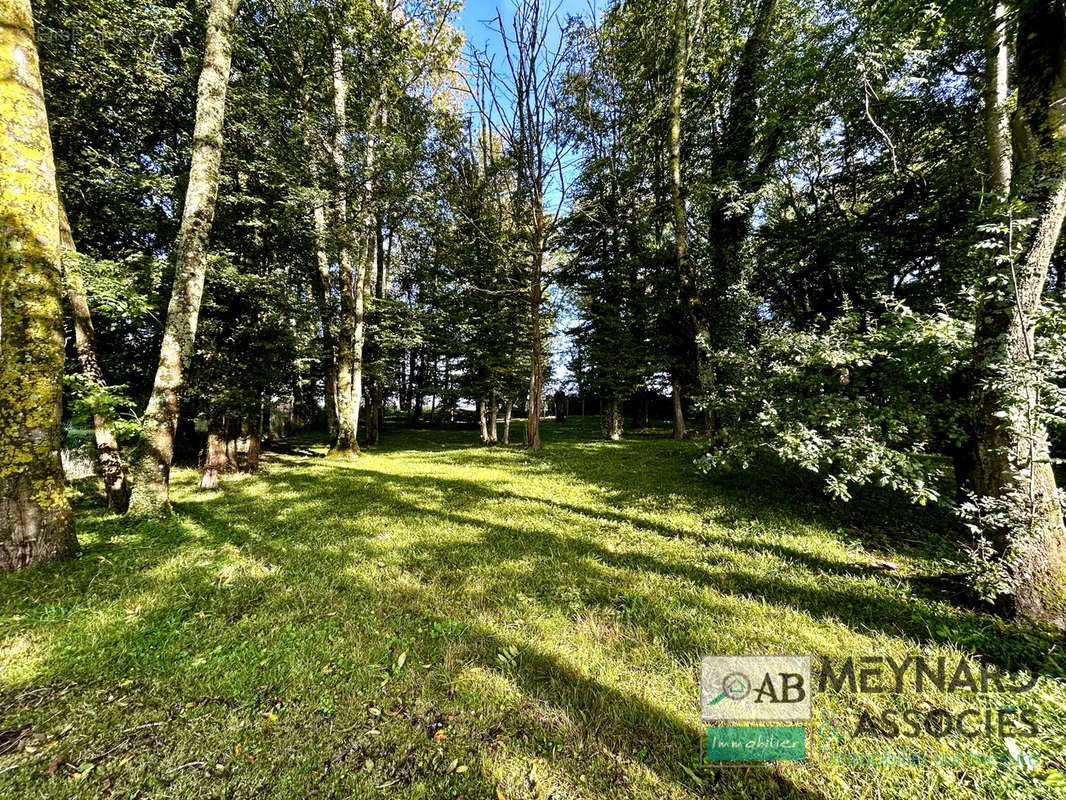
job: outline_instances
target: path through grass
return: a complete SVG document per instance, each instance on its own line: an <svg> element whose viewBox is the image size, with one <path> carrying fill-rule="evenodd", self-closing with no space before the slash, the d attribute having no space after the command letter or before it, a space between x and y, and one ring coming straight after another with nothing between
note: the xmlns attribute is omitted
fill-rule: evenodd
<svg viewBox="0 0 1066 800"><path fill-rule="evenodd" d="M891 798L1052 796L1066 741L1063 665L1053 641L946 602L932 578L942 546L934 517L869 498L837 511L782 475L709 480L691 467L699 446L646 435L615 443L597 441L592 419L545 427L546 451L470 447L471 432L392 431L382 447L351 464L322 459L322 446L298 445L270 459L264 475L230 478L218 493L199 493L192 470L175 472L173 520L135 524L109 515L88 495L78 502L82 553L77 561L0 578L0 797L455 798ZM1038 768L925 765L855 767L812 762L792 768L692 772L699 751L698 666L700 654L915 655L964 655L1041 672L1039 687L1023 696L981 696L989 709L1022 702L1035 713L1042 734L1022 744L1039 756ZM1004 752L1004 740L919 737L905 744L917 750ZM854 714L865 701L833 692L818 696L815 710ZM974 700L926 694L896 699L959 709ZM884 559L901 566L887 573L870 566Z"/></svg>

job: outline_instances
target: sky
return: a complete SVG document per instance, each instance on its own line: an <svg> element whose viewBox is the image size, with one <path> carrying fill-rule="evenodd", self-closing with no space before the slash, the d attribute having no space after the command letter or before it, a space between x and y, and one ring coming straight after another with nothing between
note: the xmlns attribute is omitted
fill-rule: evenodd
<svg viewBox="0 0 1066 800"><path fill-rule="evenodd" d="M467 42L480 49L487 43L494 52L499 41L499 34L490 25L500 10L506 23L513 11L514 3L510 0L467 0L459 18L459 25L465 29ZM590 11L590 3L597 2L601 8L605 4L604 0L542 0L550 10L558 7L558 14L561 22L569 15L588 15Z"/></svg>

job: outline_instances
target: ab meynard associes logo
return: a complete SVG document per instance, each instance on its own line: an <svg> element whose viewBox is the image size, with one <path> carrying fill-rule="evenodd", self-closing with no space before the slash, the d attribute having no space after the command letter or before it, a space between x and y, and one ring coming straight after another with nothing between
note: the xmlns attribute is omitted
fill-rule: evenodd
<svg viewBox="0 0 1066 800"><path fill-rule="evenodd" d="M993 692L1008 693L1017 698L1034 687L1037 679L1019 682L985 664L973 664L963 658L951 663L944 657L929 659L920 655L897 660L889 656L853 656L820 659L817 678L812 681L812 657L804 655L771 655L763 656L704 656L701 661L700 692L700 718L707 731L699 763L700 767L783 766L811 759L854 766L906 764L962 763L1035 768L1035 756L1017 741L1039 735L1034 719L1020 701L995 709L980 701ZM941 747L927 753L907 743L919 737L934 741L962 741L968 744L949 754ZM850 713L839 711L839 695L861 695L860 710ZM940 708L927 698L959 695L964 707ZM816 693L836 692L834 707L827 706L813 713Z"/></svg>
<svg viewBox="0 0 1066 800"><path fill-rule="evenodd" d="M708 724L703 766L737 765L744 762L801 761L805 759L806 729L803 725L779 725L741 726L717 724L725 722L758 722L762 723L805 722L811 720L811 657L784 655L780 656L705 656L701 661L700 713L702 722Z"/></svg>

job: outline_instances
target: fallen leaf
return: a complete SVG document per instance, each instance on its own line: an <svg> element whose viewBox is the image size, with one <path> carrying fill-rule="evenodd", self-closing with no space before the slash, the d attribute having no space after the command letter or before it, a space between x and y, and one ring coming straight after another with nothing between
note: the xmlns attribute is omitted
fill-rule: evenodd
<svg viewBox="0 0 1066 800"><path fill-rule="evenodd" d="M90 763L83 766L82 771L74 773L73 778L76 781L80 781L87 777L90 772L95 768L95 764Z"/></svg>

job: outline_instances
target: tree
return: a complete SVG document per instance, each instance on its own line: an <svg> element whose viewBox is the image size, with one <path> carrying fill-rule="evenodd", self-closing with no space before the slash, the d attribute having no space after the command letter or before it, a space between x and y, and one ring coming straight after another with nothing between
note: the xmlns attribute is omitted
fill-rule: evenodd
<svg viewBox="0 0 1066 800"><path fill-rule="evenodd" d="M207 248L214 215L222 153L226 98L232 54L233 31L239 0L212 0L208 16L205 55L199 82L191 164L183 214L176 247L176 269L153 389L142 423L142 439L134 468L134 487L129 510L135 513L166 513L169 507L169 478L186 369L194 351L197 324L207 265Z"/></svg>
<svg viewBox="0 0 1066 800"><path fill-rule="evenodd" d="M91 389L98 391L106 387L97 351L94 330L83 278L71 229L61 202L59 208L60 247L64 254L63 267L68 299L72 313L78 357L83 374ZM92 415L95 445L108 506L123 514L128 508L129 498L125 469L122 462L111 412L106 406L95 408Z"/></svg>
<svg viewBox="0 0 1066 800"><path fill-rule="evenodd" d="M548 211L549 190L562 191L559 180L566 145L560 137L556 111L565 54L564 44L551 45L551 30L556 18L541 0L519 0L509 25L497 14L495 25L503 44L505 66L496 71L491 61L476 54L474 59L480 82L488 90L488 103L478 91L471 93L495 132L505 141L516 170L518 203L516 207L527 248L529 312L531 322L529 404L526 434L526 449L541 449L540 428L545 367L543 322L541 316L545 290L544 263L550 235L558 214Z"/></svg>
<svg viewBox="0 0 1066 800"><path fill-rule="evenodd" d="M34 37L34 23L29 0L5 0L0 3L0 249L0 571L12 571L74 553L77 547L73 518L66 496L60 459L62 379L64 358L62 329L59 203L48 123Z"/></svg>
<svg viewBox="0 0 1066 800"><path fill-rule="evenodd" d="M1017 7L1013 81L1010 74L1010 27L1006 5L997 2L989 26L985 112L991 189L1007 218L1000 228L1002 240L989 264L975 333L976 421L977 462L972 484L981 502L1005 504L1012 522L992 531L994 550L1005 561L1009 575L1008 607L1020 615L1066 627L1066 534L1040 406L1042 371L1038 357L1037 325L1051 260L1066 216L1066 5L1060 0L1023 0ZM1012 83L1016 89L1016 109L1011 113L1008 92Z"/></svg>

